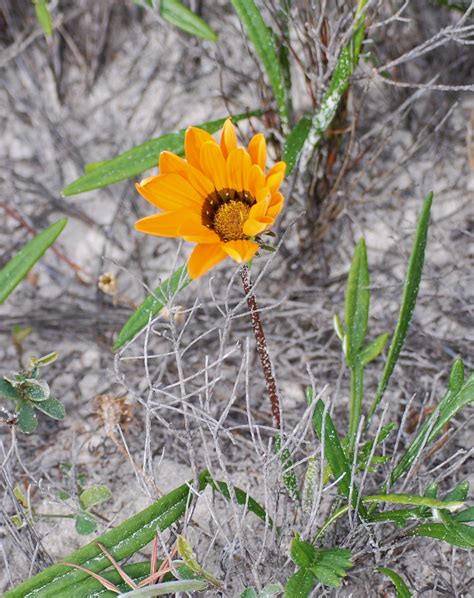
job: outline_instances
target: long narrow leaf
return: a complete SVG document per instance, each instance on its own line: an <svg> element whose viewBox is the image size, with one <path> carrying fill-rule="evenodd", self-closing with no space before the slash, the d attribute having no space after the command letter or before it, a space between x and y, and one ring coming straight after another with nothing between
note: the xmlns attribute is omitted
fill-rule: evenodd
<svg viewBox="0 0 474 598"><path fill-rule="evenodd" d="M127 321L119 333L114 345L115 350L119 349L146 327L150 319L158 315L163 308L173 296L188 285L191 281L187 274L187 266L184 265L179 268L147 297Z"/></svg>
<svg viewBox="0 0 474 598"><path fill-rule="evenodd" d="M397 598L411 598L412 595L408 587L402 577L397 573L391 569L383 567L378 567L377 570L390 578L396 590L397 594Z"/></svg>
<svg viewBox="0 0 474 598"><path fill-rule="evenodd" d="M298 122L289 134L286 139L282 154L282 159L286 164L287 168L286 171L289 175L293 170L295 166L302 148L311 128L311 117L304 115Z"/></svg>
<svg viewBox="0 0 474 598"><path fill-rule="evenodd" d="M365 33L365 16L362 12L367 0L360 0L355 18L355 32L349 44L342 49L339 57L327 91L318 110L314 115L310 126L307 130L307 134L295 136L291 140L292 145L291 152L291 165L287 170L287 175L291 172L301 151L306 146L305 152L309 158L329 127L338 109L343 96L349 86L350 78L358 64L361 48Z"/></svg>
<svg viewBox="0 0 474 598"><path fill-rule="evenodd" d="M322 400L318 400L313 415L313 426L322 444L324 441L324 455L330 466L333 477L338 480L338 487L341 493L347 498L352 497L352 507L356 508L358 501L358 491L354 483L351 479L351 468L343 449L336 429L329 414L324 414L324 404ZM364 506L359 504L359 512L364 518L367 513Z"/></svg>
<svg viewBox="0 0 474 598"><path fill-rule="evenodd" d="M128 179L156 166L161 152L166 150L183 155L185 128L178 132L163 135L155 139L150 140L127 151L110 160L93 163L92 168L88 168L86 174L68 185L63 191L63 196L70 196L97 189ZM207 123L203 123L197 126L211 133L216 133L223 125L226 119L219 119ZM262 113L258 111L233 116L232 121L237 122Z"/></svg>
<svg viewBox="0 0 474 598"><path fill-rule="evenodd" d="M468 525L461 523L455 522L451 528L446 527L443 523L429 523L423 524L409 531L407 535L433 538L444 541L450 544L464 549L471 550L474 548L474 528Z"/></svg>
<svg viewBox="0 0 474 598"><path fill-rule="evenodd" d="M121 560L129 557L153 540L156 530L164 531L184 514L190 497L190 484L183 484L160 499L144 510L128 519L124 522L67 557L68 562L80 565L85 568L96 573L102 571L110 566L110 562L98 546L98 542L107 548L116 560ZM57 564L49 567L40 573L5 594L3 598L30 598L34 596L45 595L52 596L87 578L87 574L62 564ZM200 485L205 487L205 472L200 476Z"/></svg>
<svg viewBox="0 0 474 598"><path fill-rule="evenodd" d="M217 35L209 26L205 21L184 5L178 0L134 0L135 4L141 5L145 4L151 8L159 8L161 17L176 27L192 35L214 42L218 39Z"/></svg>
<svg viewBox="0 0 474 598"><path fill-rule="evenodd" d="M246 31L248 37L254 46L257 54L266 72L274 94L278 109L282 125L282 129L286 132L288 128L290 115L289 113L290 97L289 91L285 85L285 74L282 68L278 54L273 33L266 24L254 0L231 0L233 6Z"/></svg>
<svg viewBox="0 0 474 598"><path fill-rule="evenodd" d="M368 416L369 422L383 396L398 359L406 337L418 294L424 263L426 245L433 194L430 192L425 199L418 222L416 233L407 269L402 301L396 326L380 382L377 389L376 395Z"/></svg>
<svg viewBox="0 0 474 598"><path fill-rule="evenodd" d="M348 365L352 367L357 359L359 350L361 348L367 332L370 296L369 283L369 276L366 247L364 239L360 239L355 250L347 283L345 299L345 316L344 320L345 328L345 352Z"/></svg>
<svg viewBox="0 0 474 598"><path fill-rule="evenodd" d="M406 451L401 459L392 472L391 477L391 484L393 484L408 471L411 466L425 446L435 440L438 435L446 424L463 408L474 401L474 372L458 391L454 393L450 390L445 395L438 406L422 425L415 438Z"/></svg>
<svg viewBox="0 0 474 598"><path fill-rule="evenodd" d="M66 225L68 219L64 218L54 223L37 235L24 246L0 271L0 304L2 304L19 283L23 280L34 265L44 254L49 247L53 244Z"/></svg>

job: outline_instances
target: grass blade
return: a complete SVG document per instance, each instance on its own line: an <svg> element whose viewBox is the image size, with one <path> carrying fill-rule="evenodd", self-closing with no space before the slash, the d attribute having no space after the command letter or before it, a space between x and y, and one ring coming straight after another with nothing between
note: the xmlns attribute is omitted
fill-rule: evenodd
<svg viewBox="0 0 474 598"><path fill-rule="evenodd" d="M401 576L397 573L391 569L383 567L378 567L377 571L389 577L393 584L396 590L397 594L397 598L411 598L412 595L407 585Z"/></svg>
<svg viewBox="0 0 474 598"><path fill-rule="evenodd" d="M256 52L266 72L275 97L281 121L282 128L285 133L288 129L290 117L290 91L285 84L286 77L279 58L274 35L272 31L266 24L254 0L231 0L232 4L244 27L248 37L254 46Z"/></svg>
<svg viewBox="0 0 474 598"><path fill-rule="evenodd" d="M324 404L322 400L318 400L313 415L313 424L315 431L319 438L321 443L324 443L324 455L328 462L334 479L338 479L338 487L341 493L347 498L351 498L351 503L353 508L357 508L358 498L358 491L355 485L351 480L351 468L343 449L336 429L329 414L324 412ZM359 512L364 518L367 513L363 506L359 504Z"/></svg>
<svg viewBox="0 0 474 598"><path fill-rule="evenodd" d="M25 245L0 271L0 304L2 304L10 294L25 277L38 260L43 256L46 251L55 241L66 225L67 219L63 218L48 227L38 234Z"/></svg>
<svg viewBox="0 0 474 598"><path fill-rule="evenodd" d="M456 522L452 522L452 526L448 527L442 523L429 523L423 524L409 531L407 535L426 537L437 539L448 543L454 546L465 549L470 550L474 548L474 528L468 525Z"/></svg>
<svg viewBox="0 0 474 598"><path fill-rule="evenodd" d="M122 347L148 325L150 319L158 315L163 308L173 296L186 287L192 281L187 274L187 265L185 264L179 268L147 297L127 321L119 333L114 345L114 350L118 350Z"/></svg>
<svg viewBox="0 0 474 598"><path fill-rule="evenodd" d="M463 408L474 401L474 372L456 393L449 389L439 404L437 409L430 415L421 427L416 437L392 472L391 477L391 484L393 484L408 471L410 467L419 455L425 446L435 440L438 435L446 424Z"/></svg>
<svg viewBox="0 0 474 598"><path fill-rule="evenodd" d="M63 191L63 196L70 196L105 187L140 174L146 170L153 168L157 166L160 153L165 150L180 154L184 154L184 140L185 128L176 133L166 134L137 146L119 155L112 159L94 163L86 168L86 174L69 184ZM214 133L221 129L226 119L223 118L196 126L209 132ZM237 122L261 114L260 110L232 116L232 121Z"/></svg>
<svg viewBox="0 0 474 598"><path fill-rule="evenodd" d="M190 34L200 38L215 42L218 38L217 34L213 31L205 21L184 5L178 0L161 0L158 2L155 0L145 0L145 4L152 8L159 7L161 17L176 27ZM140 0L135 0L135 3L141 4Z"/></svg>
<svg viewBox="0 0 474 598"><path fill-rule="evenodd" d="M208 584L205 580L181 580L164 582L154 585L145 587L118 595L117 598L150 598L167 594L170 595L177 595L181 592L194 592L201 591L207 588Z"/></svg>
<svg viewBox="0 0 474 598"><path fill-rule="evenodd" d="M433 194L431 191L425 199L418 222L416 233L407 269L401 306L397 322L380 382L377 389L375 398L369 413L367 427L383 396L398 359L406 337L418 294L424 264L425 252Z"/></svg>

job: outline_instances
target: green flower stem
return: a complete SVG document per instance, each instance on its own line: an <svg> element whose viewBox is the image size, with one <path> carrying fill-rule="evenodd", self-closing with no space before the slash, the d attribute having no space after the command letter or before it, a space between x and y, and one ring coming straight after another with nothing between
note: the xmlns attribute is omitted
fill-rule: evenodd
<svg viewBox="0 0 474 598"><path fill-rule="evenodd" d="M361 415L363 396L363 367L358 358L356 358L356 363L351 369L351 388L350 411L350 415L348 441L349 454L353 454L359 426Z"/></svg>

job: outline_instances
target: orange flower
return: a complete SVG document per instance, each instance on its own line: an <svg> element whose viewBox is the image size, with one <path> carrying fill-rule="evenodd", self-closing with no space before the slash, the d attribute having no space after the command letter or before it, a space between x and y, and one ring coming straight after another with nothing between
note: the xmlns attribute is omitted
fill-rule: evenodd
<svg viewBox="0 0 474 598"><path fill-rule="evenodd" d="M166 151L161 153L159 161L160 174L144 179L137 187L138 192L162 212L141 219L135 225L136 230L149 234L165 237L181 237L188 241L197 243L188 261L188 271L191 278L198 278L228 256L238 263L248 262L259 249L258 235L270 229L282 208L284 199L278 190L283 180L286 166L284 162L278 162L265 174L266 143L262 134L254 135L246 149L238 146L236 132L231 120L227 119L223 127L219 145L210 134L199 128L191 127L185 132L185 159Z"/></svg>

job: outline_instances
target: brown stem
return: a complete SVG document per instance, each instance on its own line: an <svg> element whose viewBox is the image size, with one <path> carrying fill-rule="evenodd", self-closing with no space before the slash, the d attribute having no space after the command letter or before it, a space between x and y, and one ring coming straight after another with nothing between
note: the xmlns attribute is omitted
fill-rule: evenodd
<svg viewBox="0 0 474 598"><path fill-rule="evenodd" d="M276 428L281 429L281 415L280 404L276 382L273 373L272 363L270 357L264 332L258 309L256 298L252 291L252 285L249 274L248 268L245 264L241 269L241 277L245 294L246 294L247 304L250 311L252 324L256 341L257 350L261 363L265 381L271 405L271 410L274 420Z"/></svg>

